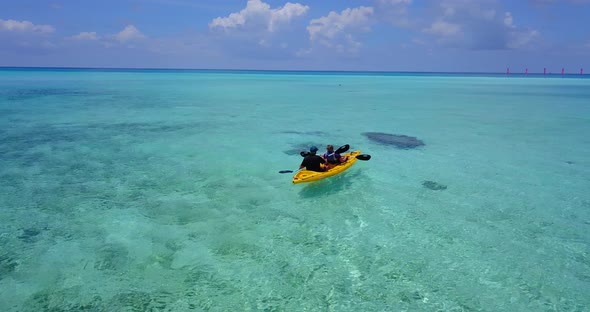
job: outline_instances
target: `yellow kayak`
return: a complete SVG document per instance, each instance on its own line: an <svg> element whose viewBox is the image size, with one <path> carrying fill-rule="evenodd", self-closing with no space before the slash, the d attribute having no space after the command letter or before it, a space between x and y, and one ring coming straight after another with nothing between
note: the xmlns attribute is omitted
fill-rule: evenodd
<svg viewBox="0 0 590 312"><path fill-rule="evenodd" d="M342 154L342 156L348 156L347 161L341 164L337 165L329 170L324 172L319 172L306 170L302 170L296 173L293 179L293 184L308 182L316 181L322 179L338 174L346 170L352 166L357 160L356 156L360 155L361 151L357 150L349 153Z"/></svg>

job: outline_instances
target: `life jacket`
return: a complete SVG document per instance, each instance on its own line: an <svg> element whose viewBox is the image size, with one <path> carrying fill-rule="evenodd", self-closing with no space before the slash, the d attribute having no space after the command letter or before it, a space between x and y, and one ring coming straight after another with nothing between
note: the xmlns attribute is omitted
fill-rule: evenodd
<svg viewBox="0 0 590 312"><path fill-rule="evenodd" d="M334 164L338 164L340 163L339 154L338 154L334 151L330 152L326 152L324 155L324 157L328 163Z"/></svg>

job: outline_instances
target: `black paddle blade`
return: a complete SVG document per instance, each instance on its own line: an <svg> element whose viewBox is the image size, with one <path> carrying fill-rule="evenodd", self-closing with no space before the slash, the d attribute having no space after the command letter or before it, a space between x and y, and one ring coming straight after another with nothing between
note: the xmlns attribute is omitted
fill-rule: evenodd
<svg viewBox="0 0 590 312"><path fill-rule="evenodd" d="M310 154L310 152L302 151L301 153L300 151L300 155L303 157L305 157Z"/></svg>
<svg viewBox="0 0 590 312"><path fill-rule="evenodd" d="M291 173L294 171L292 170L282 170L278 172L282 174L285 173Z"/></svg>
<svg viewBox="0 0 590 312"><path fill-rule="evenodd" d="M371 159L371 155L367 154L361 154L356 156L356 158L359 160L367 161Z"/></svg>
<svg viewBox="0 0 590 312"><path fill-rule="evenodd" d="M349 144L346 144L338 148L335 152L338 154L344 153L344 152L348 151L350 147Z"/></svg>

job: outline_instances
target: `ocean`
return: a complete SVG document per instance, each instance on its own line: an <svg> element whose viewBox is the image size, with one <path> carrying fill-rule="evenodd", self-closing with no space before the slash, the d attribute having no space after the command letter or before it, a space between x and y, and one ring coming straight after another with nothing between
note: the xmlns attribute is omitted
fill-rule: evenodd
<svg viewBox="0 0 590 312"><path fill-rule="evenodd" d="M307 72L180 70L131 70L0 68L0 306L7 311L590 311L590 80L581 75L539 75ZM322 152L327 144L344 145L371 155L369 161L360 161L342 174L312 183L292 184L293 173L278 173L283 170L297 170L302 159L298 153L316 144ZM425 142L421 147L401 148L369 139L367 131L409 136Z"/></svg>

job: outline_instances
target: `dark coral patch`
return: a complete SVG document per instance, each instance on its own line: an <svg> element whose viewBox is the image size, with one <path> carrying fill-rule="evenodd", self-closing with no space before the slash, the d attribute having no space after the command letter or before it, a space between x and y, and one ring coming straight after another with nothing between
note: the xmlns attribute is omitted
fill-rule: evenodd
<svg viewBox="0 0 590 312"><path fill-rule="evenodd" d="M41 230L34 228L25 228L27 229L22 229L22 233L18 236L18 238L28 243L34 242L36 238L41 232Z"/></svg>
<svg viewBox="0 0 590 312"><path fill-rule="evenodd" d="M403 149L410 149L425 145L424 142L414 137L403 135L399 135L391 134L376 132L366 132L362 134L372 141L380 144L392 146Z"/></svg>
<svg viewBox="0 0 590 312"><path fill-rule="evenodd" d="M447 186L433 181L425 181L421 184L426 188L427 188L431 190L443 190L447 189Z"/></svg>
<svg viewBox="0 0 590 312"><path fill-rule="evenodd" d="M7 254L0 251L0 280L1 280L7 275L15 271L18 264L17 260L13 257L12 256Z"/></svg>

